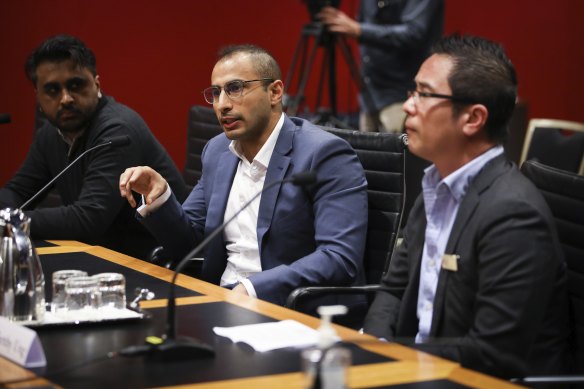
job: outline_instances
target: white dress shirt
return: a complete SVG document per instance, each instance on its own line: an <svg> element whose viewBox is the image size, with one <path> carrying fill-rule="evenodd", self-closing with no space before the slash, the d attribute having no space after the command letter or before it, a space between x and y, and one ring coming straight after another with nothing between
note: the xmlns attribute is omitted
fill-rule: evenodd
<svg viewBox="0 0 584 389"><path fill-rule="evenodd" d="M261 194L231 222L226 227L224 231L224 239L228 256L226 268L221 278L220 285L223 286L242 283L250 296L257 297L254 287L247 277L252 274L262 271L257 234L257 224ZM228 199L224 219L226 221L242 208L254 196L263 189L267 169L278 137L284 121L284 115L282 114L270 136L254 158L252 162L247 161L235 139L229 146L230 150L240 159Z"/></svg>
<svg viewBox="0 0 584 389"><path fill-rule="evenodd" d="M257 297L254 287L247 277L252 274L262 271L257 235L257 223L261 194L226 227L224 231L228 260L226 268L221 278L220 285L224 286L242 283L250 296ZM224 221L231 217L255 195L262 190L269 162L284 121L284 114L282 114L266 142L259 151L251 163L243 155L236 140L232 141L229 146L230 151L240 159L228 199L224 217ZM142 204L137 210L142 217L146 217L167 201L171 193L171 188L167 185L166 192L147 206L142 195Z"/></svg>

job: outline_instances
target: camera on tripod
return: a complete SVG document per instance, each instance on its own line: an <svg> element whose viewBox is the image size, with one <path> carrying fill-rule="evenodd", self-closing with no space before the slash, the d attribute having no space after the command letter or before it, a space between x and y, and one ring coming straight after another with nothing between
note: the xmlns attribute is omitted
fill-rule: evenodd
<svg viewBox="0 0 584 389"><path fill-rule="evenodd" d="M318 21L317 15L324 6L330 6L335 8L339 8L341 0L303 0L307 7L312 21Z"/></svg>
<svg viewBox="0 0 584 389"><path fill-rule="evenodd" d="M291 64L286 77L283 104L287 114L294 117L303 105L306 113L311 114L307 108L304 93L311 73L316 62L317 52L322 52L322 60L320 64L320 70L317 70L318 78L318 83L314 113L308 117L311 122L322 125L344 128L348 128L346 121L337 118L337 97L336 52L338 48L348 68L350 76L363 96L366 107L373 107L372 99L363 80L346 39L342 34L330 33L327 27L316 17L325 6L339 8L341 0L302 0L306 5L312 20L303 27L299 41L293 55ZM329 107L320 106L323 95L328 97Z"/></svg>

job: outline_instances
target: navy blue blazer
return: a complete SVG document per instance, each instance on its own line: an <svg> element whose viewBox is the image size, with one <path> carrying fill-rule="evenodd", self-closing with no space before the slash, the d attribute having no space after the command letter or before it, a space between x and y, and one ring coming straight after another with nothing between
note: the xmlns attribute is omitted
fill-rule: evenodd
<svg viewBox="0 0 584 389"><path fill-rule="evenodd" d="M262 271L249 277L259 298L282 305L291 291L300 286L329 285L348 285L363 282L363 257L366 238L368 207L365 174L355 152L347 142L302 119L286 117L274 149L265 178L266 184L287 178L296 173L313 170L317 175L317 183L305 188L289 184L276 185L262 194L259 208L257 232ZM227 201L239 159L228 149L230 141L223 133L208 141L202 156L203 176L182 206L172 196L160 209L141 221L177 261L223 222ZM218 284L227 265L227 255L222 233L207 246L201 276L203 280Z"/></svg>

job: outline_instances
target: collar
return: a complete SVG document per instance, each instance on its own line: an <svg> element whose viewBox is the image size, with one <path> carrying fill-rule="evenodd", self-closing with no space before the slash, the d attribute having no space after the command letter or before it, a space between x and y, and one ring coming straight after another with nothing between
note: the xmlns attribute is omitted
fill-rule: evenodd
<svg viewBox="0 0 584 389"><path fill-rule="evenodd" d="M478 156L443 179L442 180L434 164L425 169L425 174L422 181L423 188L436 190L439 186L444 185L450 192L453 197L459 202L465 194L468 187L474 179L488 162L502 154L504 150L502 146L498 145L491 148L482 154Z"/></svg>
<svg viewBox="0 0 584 389"><path fill-rule="evenodd" d="M252 162L256 162L267 168L277 140L284 123L284 114L282 113L272 132L269 137L265 143L254 158ZM238 141L233 139L229 145L229 150L241 160L245 160L245 157L242 152Z"/></svg>

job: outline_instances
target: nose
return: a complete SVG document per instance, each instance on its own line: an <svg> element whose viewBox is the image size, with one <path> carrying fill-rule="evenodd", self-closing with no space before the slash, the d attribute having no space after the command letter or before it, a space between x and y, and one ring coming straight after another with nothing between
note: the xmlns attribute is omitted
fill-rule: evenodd
<svg viewBox="0 0 584 389"><path fill-rule="evenodd" d="M416 107L414 99L414 98L413 94L412 96L409 96L403 104L402 107L403 111L407 113L409 115L413 115L411 114L415 113Z"/></svg>
<svg viewBox="0 0 584 389"><path fill-rule="evenodd" d="M216 109L223 112L231 108L232 104L232 100L228 97L224 90L222 89L215 103L214 104Z"/></svg>
<svg viewBox="0 0 584 389"><path fill-rule="evenodd" d="M61 105L67 105L74 101L71 95L68 91L67 89L63 89L62 91L61 98L61 102L60 100Z"/></svg>

